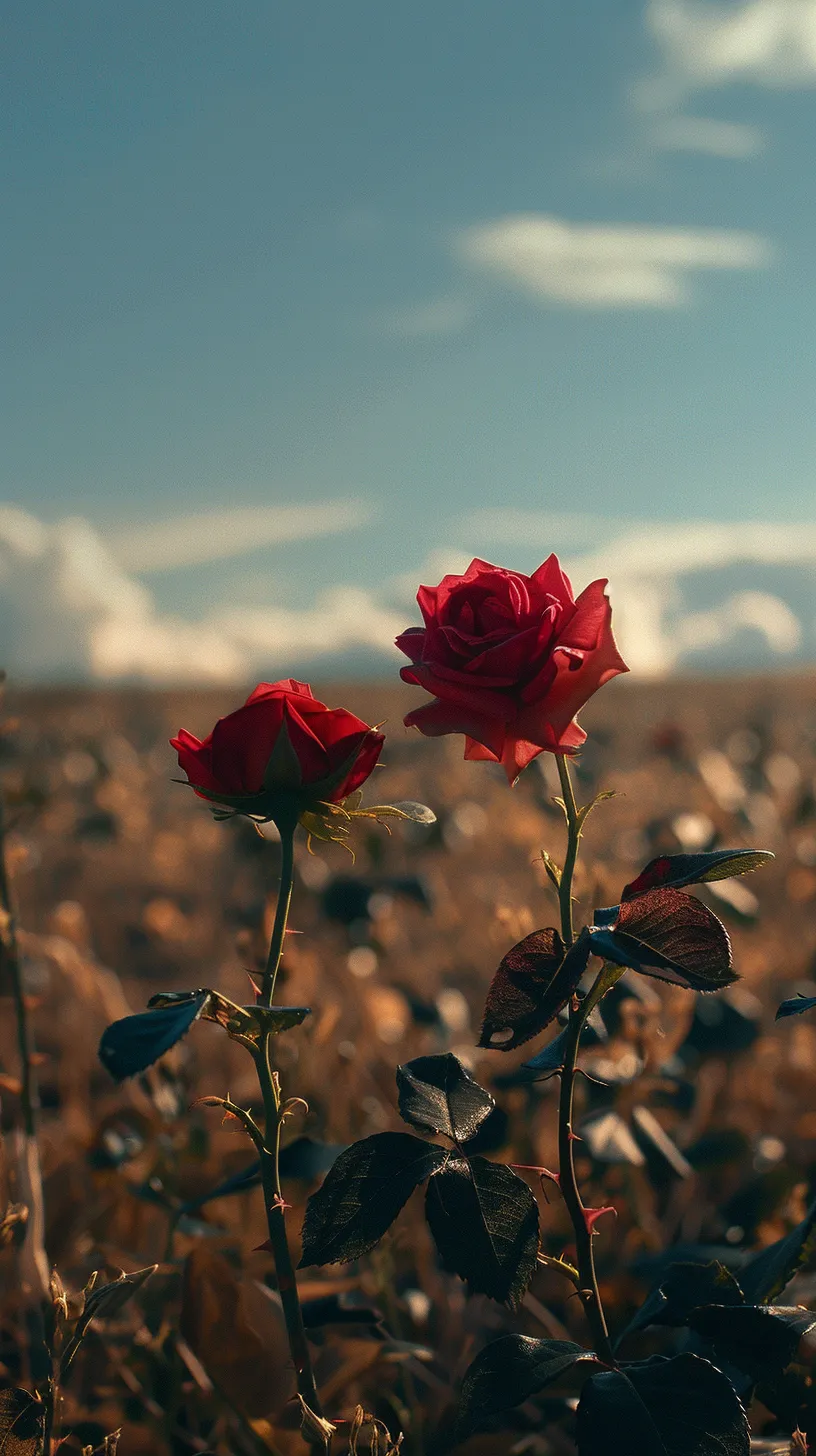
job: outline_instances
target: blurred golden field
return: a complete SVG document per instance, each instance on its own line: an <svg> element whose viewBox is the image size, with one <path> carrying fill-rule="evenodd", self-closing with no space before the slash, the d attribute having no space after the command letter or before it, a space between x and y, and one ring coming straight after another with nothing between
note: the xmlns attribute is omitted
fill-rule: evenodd
<svg viewBox="0 0 816 1456"><path fill-rule="evenodd" d="M255 1188L178 1213L255 1158L243 1131L194 1099L225 1093L248 1107L258 1095L252 1061L214 1025L201 1023L148 1075L116 1087L95 1055L102 1029L158 992L212 986L241 1003L265 958L279 847L243 820L219 825L180 778L167 738L182 725L201 735L242 696L222 693L58 690L7 695L0 758L9 825L7 841L36 1049L48 1259L74 1294L93 1270L161 1268L117 1320L93 1332L65 1394L66 1456L122 1427L121 1456L302 1450L260 1197ZM576 778L583 802L603 787L617 792L590 815L578 879L579 917L618 900L622 886L654 853L739 844L774 850L776 862L755 876L698 890L729 928L741 982L720 997L705 998L627 973L608 1041L586 1051L586 1062L607 1084L585 1083L583 1115L596 1115L581 1153L586 1202L614 1204L595 1241L613 1331L622 1332L667 1242L739 1251L773 1241L799 1220L816 1183L816 1021L803 1017L774 1024L775 1007L816 975L816 690L812 676L613 684L581 714L589 735ZM297 881L279 1001L313 1008L305 1024L276 1042L285 1095L306 1098L309 1111L289 1121L288 1229L296 1244L304 1203L333 1148L382 1129L398 1128L394 1067L421 1054L452 1049L494 1093L507 1118L489 1155L508 1163L554 1166L556 1083L518 1084L511 1074L542 1040L509 1055L476 1049L485 993L500 958L522 935L558 920L539 851L559 857L564 839L551 758L543 754L510 792L499 769L463 762L461 738L428 741L401 726L412 696L405 689L315 684L324 700L386 725L387 743L374 783L378 801L423 800L438 814L437 825L357 830L355 861L335 846L299 844ZM327 1414L347 1421L359 1400L395 1431L409 1426L405 1452L441 1451L460 1375L486 1338L504 1330L584 1340L581 1309L559 1276L541 1269L518 1316L465 1289L438 1267L417 1194L377 1250L357 1265L300 1271ZM568 1453L557 1401L540 1398L459 1449L472 1453ZM0 1255L3 1290L0 1371L4 1385L27 1381L19 1252L12 1241ZM0 1075L6 1201L15 1201L20 1114L12 1005L4 982ZM561 1253L571 1235L556 1192L541 1200L544 1250ZM665 1348L668 1332L632 1336L630 1353ZM810 1301L816 1276L799 1275L789 1303Z"/></svg>

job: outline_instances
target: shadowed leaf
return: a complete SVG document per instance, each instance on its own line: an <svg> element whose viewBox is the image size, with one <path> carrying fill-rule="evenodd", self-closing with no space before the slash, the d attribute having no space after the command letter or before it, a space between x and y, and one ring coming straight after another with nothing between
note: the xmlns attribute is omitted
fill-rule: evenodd
<svg viewBox="0 0 816 1456"><path fill-rule="evenodd" d="M489 988L479 1046L511 1051L544 1030L566 1004L577 987L586 968L592 947L589 934L584 931L566 955L557 930L547 929L532 933L512 948L502 960Z"/></svg>
<svg viewBox="0 0 816 1456"><path fill-rule="evenodd" d="M44 1404L22 1388L10 1388L0 1392L0 1453L4 1456L39 1456L44 1432Z"/></svg>
<svg viewBox="0 0 816 1456"><path fill-rule="evenodd" d="M83 1322L93 1319L110 1319L120 1312L131 1298L159 1268L155 1264L128 1274L123 1272L118 1278L100 1286L96 1286L87 1297L82 1317Z"/></svg>
<svg viewBox="0 0 816 1456"><path fill-rule="evenodd" d="M816 1250L816 1199L811 1205L805 1218L792 1232L754 1255L739 1272L740 1283L749 1304L765 1303L775 1298L784 1288L799 1268L807 1262Z"/></svg>
<svg viewBox="0 0 816 1456"><path fill-rule="evenodd" d="M471 1293L482 1293L517 1308L535 1272L538 1249L538 1207L528 1185L508 1168L476 1156L471 1159L451 1156L429 1184L426 1195L426 1216L445 1268L465 1279Z"/></svg>
<svg viewBox="0 0 816 1456"><path fill-rule="evenodd" d="M482 1350L468 1368L463 1379L456 1438L461 1440L487 1419L520 1404L569 1372L579 1362L598 1363L595 1354L569 1341L537 1339L513 1333L493 1341Z"/></svg>
<svg viewBox="0 0 816 1456"><path fill-rule="evenodd" d="M708 883L753 872L773 859L774 855L768 851L749 849L724 849L714 851L658 857L649 862L637 878L624 887L621 898L624 902L653 889L667 887L678 889L694 883Z"/></svg>
<svg viewBox="0 0 816 1456"><path fill-rule="evenodd" d="M685 1324L691 1311L702 1305L715 1303L721 1306L744 1304L744 1296L739 1284L730 1271L716 1260L705 1264L677 1263L663 1276L658 1287L652 1290L625 1330L621 1340L631 1333L651 1325L679 1327Z"/></svg>
<svg viewBox="0 0 816 1456"><path fill-rule="evenodd" d="M531 1080L543 1079L561 1070L564 1064L564 1055L569 1034L569 1030L566 1026L556 1037L528 1061L522 1064L523 1070L536 1074Z"/></svg>
<svg viewBox="0 0 816 1456"><path fill-rule="evenodd" d="M213 1189L185 1202L178 1212L188 1215L200 1209L210 1202L257 1187L261 1182L261 1162L257 1160L244 1169L219 1184Z"/></svg>
<svg viewBox="0 0 816 1456"><path fill-rule="evenodd" d="M737 979L732 969L730 940L721 922L696 898L668 887L647 892L635 899L621 904L617 921L612 927L592 931L593 953L646 974L700 991L711 991L723 988Z"/></svg>
<svg viewBox="0 0 816 1456"><path fill-rule="evenodd" d="M184 1339L229 1403L250 1418L257 1419L277 1413L294 1394L295 1380L280 1306L275 1295L258 1282L240 1275L220 1253L199 1244L185 1261L182 1290L181 1331Z"/></svg>
<svg viewBox="0 0 816 1456"><path fill-rule="evenodd" d="M480 1086L454 1055L447 1054L419 1057L397 1068L396 1078L399 1091L399 1111L404 1120L416 1128L443 1134L460 1144L472 1138L494 1109L495 1103L491 1095Z"/></svg>
<svg viewBox="0 0 816 1456"><path fill-rule="evenodd" d="M710 1305L690 1312L687 1322L689 1327L712 1343L718 1356L735 1365L755 1380L764 1379L781 1373L794 1359L802 1337L816 1327L816 1314L796 1307L764 1306L723 1307L718 1305Z"/></svg>
<svg viewBox="0 0 816 1456"><path fill-rule="evenodd" d="M416 1187L439 1169L448 1156L444 1150L405 1133L383 1132L354 1143L337 1157L321 1188L308 1200L303 1229L303 1252L299 1267L352 1261L370 1250L384 1235Z"/></svg>
<svg viewBox="0 0 816 1456"><path fill-rule="evenodd" d="M180 1041L201 1013L209 994L205 989L186 994L179 993L179 999L172 1004L124 1018L108 1026L101 1038L98 1054L107 1071L118 1081L142 1072L158 1060Z"/></svg>
<svg viewBox="0 0 816 1456"><path fill-rule="evenodd" d="M750 1436L746 1414L728 1378L707 1361L690 1353L667 1359L660 1357L592 1376L584 1387L577 1413L577 1437L580 1456L750 1456Z"/></svg>
<svg viewBox="0 0 816 1456"><path fill-rule="evenodd" d="M799 993L794 997L783 1001L779 1006L776 1013L775 1020L779 1020L788 1017L801 1014L816 1007L816 996L809 997Z"/></svg>

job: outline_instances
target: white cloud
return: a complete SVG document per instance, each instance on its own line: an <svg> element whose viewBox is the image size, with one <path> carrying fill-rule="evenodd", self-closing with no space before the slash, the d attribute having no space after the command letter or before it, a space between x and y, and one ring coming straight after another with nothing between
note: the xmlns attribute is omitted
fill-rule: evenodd
<svg viewBox="0 0 816 1456"><path fill-rule="evenodd" d="M21 680L90 678L105 681L140 679L150 682L239 682L269 672L289 672L294 659L299 666L330 654L360 650L396 654L392 639L405 626L404 613L392 613L367 591L337 588L318 594L313 607L303 613L282 609L238 609L193 622L158 612L152 593L124 570L94 527L82 519L69 519L49 527L21 510L0 507L0 662Z"/></svg>
<svg viewBox="0 0 816 1456"><path fill-rule="evenodd" d="M47 525L21 510L0 507L0 660L18 680L142 680L149 683L235 683L307 669L311 661L324 673L334 659L340 672L351 658L367 657L392 675L402 660L393 645L394 636L420 617L413 602L419 581L435 584L447 571L463 572L473 554L506 561L513 543L528 552L538 540L541 559L556 545L577 589L599 576L609 576L616 631L626 661L640 675L661 676L692 664L761 666L782 660L816 661L816 524L676 522L662 526L541 512L475 513L459 529L472 551L436 551L421 569L369 589L334 585L319 593L307 609L231 607L196 621L160 613L150 590L122 569L92 524L78 518Z"/></svg>
<svg viewBox="0 0 816 1456"><path fill-rule="evenodd" d="M124 569L136 572L153 572L229 559L263 547L343 532L366 524L373 515L372 509L360 500L260 507L232 507L228 510L190 514L166 521L131 527L109 535L107 541L110 551Z"/></svg>
<svg viewBox="0 0 816 1456"><path fill-rule="evenodd" d="M773 254L767 241L755 234L723 230L620 225L576 224L542 214L509 215L468 229L458 237L457 251L467 263L495 274L541 301L555 301L585 308L677 307L687 301L689 281L701 270L746 270L768 265Z"/></svg>
<svg viewBox="0 0 816 1456"><path fill-rule="evenodd" d="M664 66L660 75L640 85L639 96L642 104L660 106L693 89L722 86L733 82L749 82L772 87L792 87L816 85L816 0L740 0L740 4L718 0L650 0L645 12L647 26L659 48Z"/></svg>
<svg viewBox="0 0 816 1456"><path fill-rule="evenodd" d="M641 676L662 677L689 663L709 662L726 668L737 652L745 663L765 664L794 655L816 657L816 594L812 586L816 563L816 524L677 522L663 524L613 521L591 516L565 516L539 511L475 512L462 525L477 552L488 552L497 542L527 548L538 541L542 559L555 545L577 590L597 577L609 577L616 636L629 667ZM773 579L776 591L756 587L756 575ZM574 549L582 534L590 549ZM714 604L700 607L700 592Z"/></svg>
<svg viewBox="0 0 816 1456"><path fill-rule="evenodd" d="M751 125L702 117L676 115L657 122L652 131L652 142L659 149L678 152L693 152L728 160L748 160L760 155L764 148L764 137L759 129Z"/></svg>

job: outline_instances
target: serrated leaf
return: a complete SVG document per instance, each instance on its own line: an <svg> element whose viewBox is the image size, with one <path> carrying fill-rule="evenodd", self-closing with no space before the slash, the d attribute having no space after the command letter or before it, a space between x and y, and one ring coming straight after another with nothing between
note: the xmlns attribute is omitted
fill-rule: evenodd
<svg viewBox="0 0 816 1456"><path fill-rule="evenodd" d="M692 1311L686 1321L689 1327L712 1344L718 1357L727 1361L757 1381L780 1374L793 1361L802 1338L816 1326L816 1314L797 1307L763 1305L727 1307L712 1304Z"/></svg>
<svg viewBox="0 0 816 1456"><path fill-rule="evenodd" d="M696 898L671 888L654 889L621 904L617 920L611 928L591 931L593 953L645 974L699 991L719 990L737 980L732 968L730 940L724 926L713 913Z"/></svg>
<svg viewBox="0 0 816 1456"><path fill-rule="evenodd" d="M807 1262L816 1250L816 1199L809 1208L804 1220L790 1233L753 1256L740 1271L740 1283L749 1304L765 1303L775 1298L784 1288L799 1268Z"/></svg>
<svg viewBox="0 0 816 1456"><path fill-rule="evenodd" d="M10 1388L0 1392L0 1453L4 1456L39 1456L44 1434L44 1404L22 1388Z"/></svg>
<svg viewBox="0 0 816 1456"><path fill-rule="evenodd" d="M809 997L799 993L795 997L787 999L779 1005L776 1013L775 1020L779 1020L788 1017L801 1014L816 1007L816 996Z"/></svg>
<svg viewBox="0 0 816 1456"><path fill-rule="evenodd" d="M508 1051L518 1047L546 1028L568 1001L577 987L586 968L592 947L588 932L582 932L575 944L566 954L558 931L550 928L532 933L512 948L502 960L488 992L479 1046Z"/></svg>
<svg viewBox="0 0 816 1456"><path fill-rule="evenodd" d="M419 1129L443 1134L458 1143L466 1142L473 1137L495 1108L495 1102L491 1095L479 1085L458 1059L450 1053L419 1057L397 1068L396 1078L399 1091L399 1112L405 1121Z"/></svg>
<svg viewBox="0 0 816 1456"><path fill-rule="evenodd" d="M477 1156L472 1158L450 1157L431 1180L426 1193L426 1215L444 1266L465 1280L471 1293L483 1293L514 1308L518 1307L535 1272L538 1249L538 1207L529 1187L510 1169Z"/></svg>
<svg viewBox="0 0 816 1456"><path fill-rule="evenodd" d="M668 887L677 889L695 883L706 883L751 873L775 858L772 852L750 849L724 849L714 851L658 857L649 862L640 874L624 888L621 898L626 901L655 888Z"/></svg>
<svg viewBox="0 0 816 1456"><path fill-rule="evenodd" d="M98 1053L100 1060L110 1074L118 1081L140 1073L156 1062L181 1040L200 1015L209 994L205 989L181 996L172 1004L124 1018L110 1025L102 1035Z"/></svg>
<svg viewBox="0 0 816 1456"><path fill-rule="evenodd" d="M447 1158L446 1152L406 1133L385 1132L376 1134L353 1144L340 1154L328 1173L322 1186L308 1201L303 1228L303 1252L299 1267L350 1261L358 1258L376 1245L396 1218L413 1190L439 1169Z"/></svg>
<svg viewBox="0 0 816 1456"><path fill-rule="evenodd" d="M750 1456L750 1435L746 1414L728 1378L707 1361L692 1354L682 1354L670 1359L659 1357L592 1376L583 1389L577 1412L577 1436L579 1456Z"/></svg>
<svg viewBox="0 0 816 1456"><path fill-rule="evenodd" d="M570 1341L537 1339L519 1334L511 1334L492 1341L476 1357L464 1375L456 1430L457 1440L462 1440L487 1419L520 1404L569 1372L580 1362L598 1363L595 1354Z"/></svg>
<svg viewBox="0 0 816 1456"><path fill-rule="evenodd" d="M627 1327L621 1339L638 1330L653 1325L679 1327L685 1324L691 1311L702 1305L714 1303L722 1306L744 1304L744 1294L733 1274L720 1262L714 1260L704 1264L680 1262L672 1266L648 1296Z"/></svg>

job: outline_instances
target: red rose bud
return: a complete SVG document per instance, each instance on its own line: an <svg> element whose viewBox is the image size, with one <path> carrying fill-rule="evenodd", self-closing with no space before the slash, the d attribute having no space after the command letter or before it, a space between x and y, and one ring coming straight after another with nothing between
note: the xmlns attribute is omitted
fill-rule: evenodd
<svg viewBox="0 0 816 1456"><path fill-rule="evenodd" d="M242 707L218 721L210 735L201 742L183 728L170 744L177 750L179 764L197 794L223 810L292 825L303 812L315 812L320 804L339 804L361 786L375 768L385 737L344 708L332 709L315 699L308 685L289 679L257 686Z"/></svg>
<svg viewBox="0 0 816 1456"><path fill-rule="evenodd" d="M574 718L577 712L600 686L628 669L619 654L611 631L611 609L603 580L595 580L576 598L555 554L550 556L531 577L475 559L463 576L447 575L436 588L420 587L417 598L426 626L406 630L396 644L412 661L400 671L404 682L418 685L434 695L434 701L411 711L403 721L428 736L462 732L466 737L465 758L501 762L512 784L526 765L541 752L572 753L587 737Z"/></svg>

